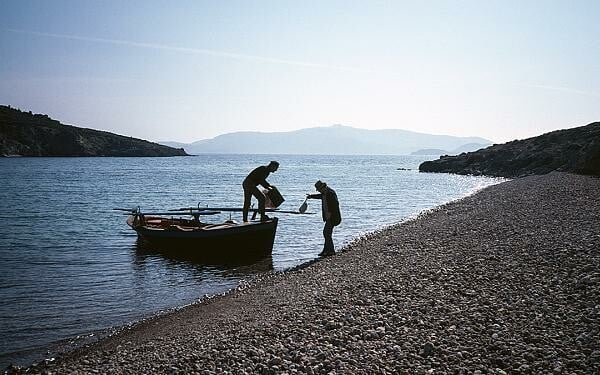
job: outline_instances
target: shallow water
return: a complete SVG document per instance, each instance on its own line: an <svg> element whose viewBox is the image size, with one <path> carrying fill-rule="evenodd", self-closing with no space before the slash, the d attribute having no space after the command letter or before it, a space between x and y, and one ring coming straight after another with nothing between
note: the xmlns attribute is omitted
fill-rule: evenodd
<svg viewBox="0 0 600 375"><path fill-rule="evenodd" d="M318 179L328 182L340 199L343 221L334 231L334 240L338 248L362 234L411 217L424 210L466 195L501 180L481 177L418 173L417 167L426 157L400 156L205 155L194 157L158 158L0 158L0 179L4 188L0 191L0 300L4 301L0 307L0 367L12 363L24 364L43 358L44 350L56 342L141 319L162 310L190 303L204 296L223 292L237 286L239 282L258 273L285 269L314 259L322 248L322 225L319 201L309 200L309 211L315 215L278 215L280 219L272 257L256 264L233 267L200 264L145 251L138 247L136 234L125 225L125 214L110 210L115 207L133 208L139 206L145 211L201 205L240 207L243 199L241 181L252 168L276 159L281 163L279 170L268 178L286 198L280 209L297 210L307 193L314 193L313 183ZM230 218L229 213L216 217L206 217L205 221L217 221ZM240 221L242 213L234 213L230 217Z"/></svg>

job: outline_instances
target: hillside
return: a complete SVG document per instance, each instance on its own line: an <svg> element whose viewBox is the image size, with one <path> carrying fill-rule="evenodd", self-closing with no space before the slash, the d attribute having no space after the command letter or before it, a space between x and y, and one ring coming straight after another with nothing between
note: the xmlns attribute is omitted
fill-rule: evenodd
<svg viewBox="0 0 600 375"><path fill-rule="evenodd" d="M0 156L183 156L187 155L183 149L177 149L139 139L119 135L107 132L65 125L44 115L25 112L6 106L0 106Z"/></svg>
<svg viewBox="0 0 600 375"><path fill-rule="evenodd" d="M489 146L489 143L484 144L478 143L469 143L463 145L460 147L453 150L449 151L438 149L422 149L411 153L411 155L457 155L464 152L470 152L478 150L485 147Z"/></svg>
<svg viewBox="0 0 600 375"><path fill-rule="evenodd" d="M488 140L476 137L458 137L442 135L433 135L397 129L369 130L337 125L332 126L309 128L286 132L240 132L224 134L211 139L202 140L189 144L165 142L160 143L183 148L190 154L215 153L236 153L243 154L260 153L283 154L361 154L378 155L409 154L421 149L434 149L453 150L474 143L480 144L484 147L493 143Z"/></svg>
<svg viewBox="0 0 600 375"><path fill-rule="evenodd" d="M588 125L564 130L559 130L523 140L517 140L503 144L497 144L475 152L463 153L457 156L443 156L436 160L423 162L418 169L423 172L438 172L509 177L544 174L553 171L561 171L600 176L600 121Z"/></svg>

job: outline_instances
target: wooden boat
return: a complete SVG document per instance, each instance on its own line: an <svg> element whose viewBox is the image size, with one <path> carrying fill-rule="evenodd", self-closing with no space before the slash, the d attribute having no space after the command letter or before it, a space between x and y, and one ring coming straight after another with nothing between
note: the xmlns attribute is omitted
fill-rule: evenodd
<svg viewBox="0 0 600 375"><path fill-rule="evenodd" d="M167 252L184 252L198 258L209 259L235 260L242 259L257 259L271 254L275 237L278 221L276 217L263 221L253 221L240 223L230 220L221 223L213 224L205 223L195 218L191 219L148 215L137 212L128 216L127 223L137 233L140 240L156 249Z"/></svg>

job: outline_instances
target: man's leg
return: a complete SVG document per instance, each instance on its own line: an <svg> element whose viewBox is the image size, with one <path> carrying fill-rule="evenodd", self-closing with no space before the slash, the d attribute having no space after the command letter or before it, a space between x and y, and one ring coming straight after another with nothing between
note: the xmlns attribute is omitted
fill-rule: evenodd
<svg viewBox="0 0 600 375"><path fill-rule="evenodd" d="M252 191L252 195L254 195L258 201L258 210L261 216L261 219L265 217L265 205L266 199L264 195L258 188L259 187L255 187Z"/></svg>
<svg viewBox="0 0 600 375"><path fill-rule="evenodd" d="M320 255L330 255L335 254L333 241L332 236L334 226L331 221L326 221L325 224L323 231L323 235L325 240L323 251Z"/></svg>
<svg viewBox="0 0 600 375"><path fill-rule="evenodd" d="M246 222L248 221L248 213L251 201L252 192L244 185L243 186L244 190L244 194L243 215L243 221Z"/></svg>

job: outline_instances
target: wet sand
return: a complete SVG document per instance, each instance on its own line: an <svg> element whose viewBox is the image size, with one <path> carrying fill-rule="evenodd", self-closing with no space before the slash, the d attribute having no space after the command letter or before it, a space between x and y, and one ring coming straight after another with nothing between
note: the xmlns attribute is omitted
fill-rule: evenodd
<svg viewBox="0 0 600 375"><path fill-rule="evenodd" d="M30 372L75 373L290 373L367 373L600 373L600 183L600 179L563 173L521 178L484 189L477 194L432 210L413 220L398 224L353 242L338 254L295 270L268 275L246 287L149 320L85 348L71 352L50 363L28 368Z"/></svg>

